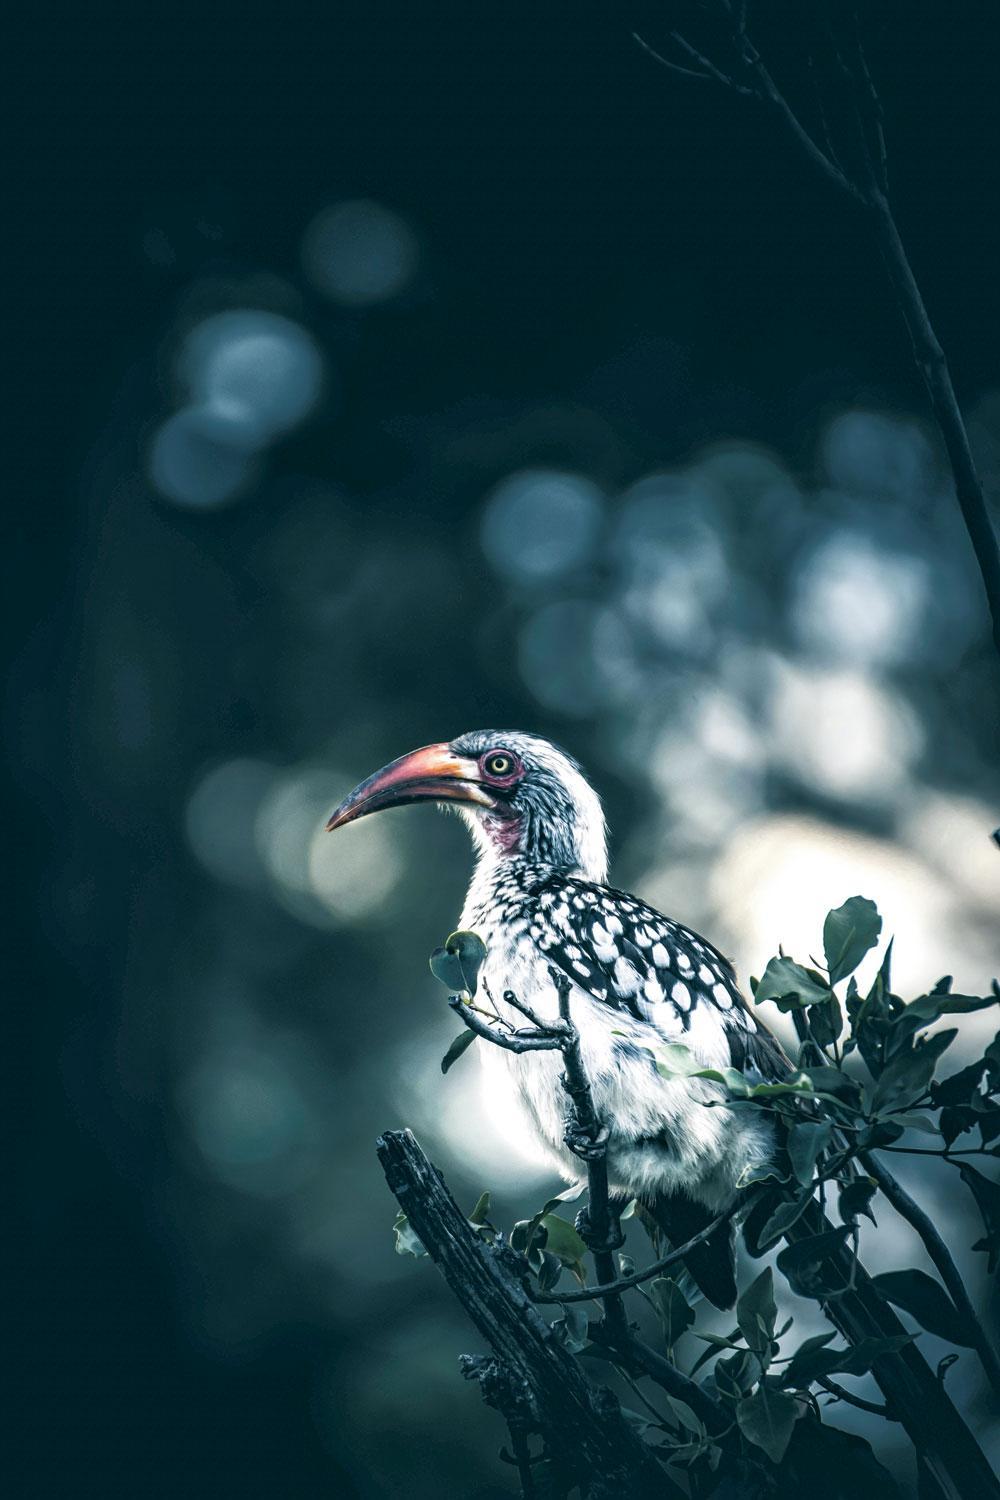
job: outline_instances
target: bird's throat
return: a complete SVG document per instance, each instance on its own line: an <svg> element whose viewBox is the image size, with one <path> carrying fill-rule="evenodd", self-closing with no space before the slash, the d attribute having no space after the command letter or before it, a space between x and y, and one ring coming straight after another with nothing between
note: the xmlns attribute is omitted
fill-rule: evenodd
<svg viewBox="0 0 1000 1500"><path fill-rule="evenodd" d="M518 816L495 817L487 815L480 820L486 839L497 857L504 858L519 853L523 828L522 819Z"/></svg>

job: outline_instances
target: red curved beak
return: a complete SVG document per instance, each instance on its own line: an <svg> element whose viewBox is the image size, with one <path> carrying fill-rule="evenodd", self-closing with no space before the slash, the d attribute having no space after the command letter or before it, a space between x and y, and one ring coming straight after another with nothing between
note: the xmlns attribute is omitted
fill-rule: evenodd
<svg viewBox="0 0 1000 1500"><path fill-rule="evenodd" d="M453 755L446 742L421 748L397 759L362 782L348 795L331 816L326 826L328 831L333 831L359 818L383 809L425 800L472 803L491 808L496 806L496 802L479 780L479 768L475 759Z"/></svg>

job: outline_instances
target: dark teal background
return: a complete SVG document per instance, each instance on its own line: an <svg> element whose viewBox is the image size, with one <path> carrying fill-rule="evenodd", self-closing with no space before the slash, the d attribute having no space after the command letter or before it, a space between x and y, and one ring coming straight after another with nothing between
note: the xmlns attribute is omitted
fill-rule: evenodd
<svg viewBox="0 0 1000 1500"><path fill-rule="evenodd" d="M6 592L18 637L6 699L13 796L5 825L11 925L27 952L6 983L13 1124L5 1149L26 1196L6 1230L24 1264L9 1287L25 1336L11 1360L20 1493L101 1498L497 1495L496 1431L452 1370L470 1336L424 1267L394 1263L379 1294L353 1286L350 1256L334 1272L287 1262L282 1213L212 1181L178 1124L177 1088L211 971L250 982L268 1024L310 1037L319 1074L348 1101L324 1148L350 1164L359 1257L390 1256L390 1206L370 1148L377 1128L400 1123L406 1108L376 1083L385 1025L419 1038L430 1002L423 956L451 924L466 875L456 832L424 815L405 828L407 869L390 928L326 935L258 896L219 891L184 843L184 806L205 766L239 756L306 761L326 742L358 777L406 748L493 721L552 732L596 766L617 837L642 850L647 791L612 753L620 720L566 718L536 702L517 671L518 595L499 584L477 546L481 496L508 471L531 463L589 473L609 493L724 436L772 446L795 473L811 473L822 423L845 406L925 415L904 336L862 227L801 160L774 120L720 91L665 75L629 39L633 24L662 39L658 9L621 6L158 3L34 8L11 25L19 53L5 103L16 425L4 482ZM887 113L897 214L967 406L1000 384L997 27L987 6L881 6L872 47ZM201 516L162 504L145 481L143 453L172 399L171 350L198 317L250 300L303 321L337 369L338 392L276 450L261 488L231 508ZM337 312L302 281L298 250L305 224L328 203L357 196L387 203L415 228L423 253L420 287L397 307L361 317ZM948 670L903 663L897 678L926 734L919 783L996 804L996 669L980 625ZM376 571L325 635L301 618L275 540L311 493L335 495L330 587L345 593L364 562ZM763 609L747 608L740 628L752 643L788 591L798 555L776 520L743 539ZM135 752L109 732L115 663L129 658L134 621L143 625L152 733ZM895 813L823 797L777 775L767 802L891 840ZM436 1308L441 1347L402 1360L399 1389L371 1373L418 1303ZM963 595L979 609L978 580L942 501ZM416 1401L425 1353L438 1373L431 1397ZM446 1162L465 1193L489 1185ZM147 253L155 229L170 255Z"/></svg>

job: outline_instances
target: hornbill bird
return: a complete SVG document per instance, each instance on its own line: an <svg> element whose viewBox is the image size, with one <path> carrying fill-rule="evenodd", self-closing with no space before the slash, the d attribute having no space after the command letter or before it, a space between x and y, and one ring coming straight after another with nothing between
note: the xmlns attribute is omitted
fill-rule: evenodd
<svg viewBox="0 0 1000 1500"><path fill-rule="evenodd" d="M478 933L488 949L480 981L500 1017L522 1024L502 996L509 990L545 1017L558 1017L558 993L550 970L562 971L572 983L570 1006L598 1114L608 1132L606 1155L609 1185L619 1206L637 1197L674 1245L685 1243L736 1202L749 1173L769 1160L776 1149L772 1128L763 1112L704 1107L726 1098L720 1085L701 1079L663 1077L656 1068L655 1047L664 1041L684 1043L705 1068L737 1067L753 1081L780 1079L790 1067L776 1040L751 1013L740 993L732 965L707 941L630 894L607 886L606 826L600 799L573 758L544 738L520 732L477 731L406 754L362 782L339 806L327 823L330 831L383 808L426 800L456 806L472 832L478 857L459 925ZM579 1173L566 1125L560 1054L547 1050L518 1054L490 1046L484 1066L503 1073L511 1095L529 1114L541 1157L571 1179ZM687 1255L686 1266L701 1291L718 1307L730 1307L736 1299L732 1220Z"/></svg>

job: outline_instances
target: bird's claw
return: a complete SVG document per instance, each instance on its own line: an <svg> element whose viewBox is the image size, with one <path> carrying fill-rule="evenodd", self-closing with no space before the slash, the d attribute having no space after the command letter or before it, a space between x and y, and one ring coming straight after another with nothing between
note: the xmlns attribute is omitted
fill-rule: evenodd
<svg viewBox="0 0 1000 1500"><path fill-rule="evenodd" d="M594 1234L588 1208L583 1207L576 1214L574 1223L577 1231L591 1253L614 1253L626 1243L619 1218L612 1216L609 1222L608 1232L604 1242L598 1242Z"/></svg>
<svg viewBox="0 0 1000 1500"><path fill-rule="evenodd" d="M568 1121L565 1128L564 1142L568 1150L585 1162L599 1161L605 1156L610 1132L607 1126L602 1125L596 1136L584 1130L574 1122Z"/></svg>

